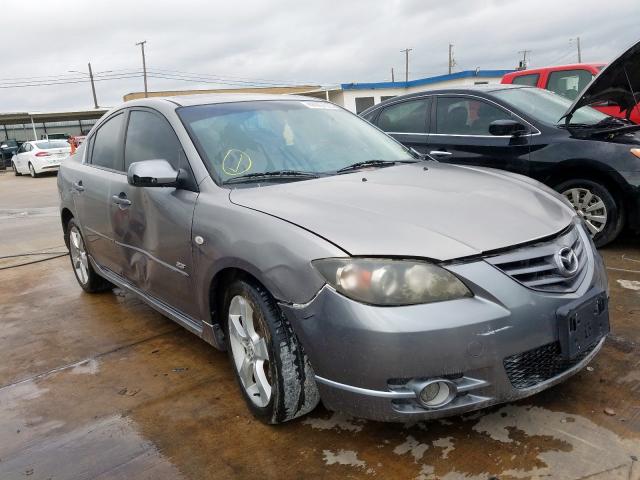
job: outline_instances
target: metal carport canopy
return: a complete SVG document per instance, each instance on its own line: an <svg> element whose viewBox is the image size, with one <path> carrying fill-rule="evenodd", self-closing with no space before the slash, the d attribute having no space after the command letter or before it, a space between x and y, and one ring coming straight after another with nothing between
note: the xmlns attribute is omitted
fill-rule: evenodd
<svg viewBox="0 0 640 480"><path fill-rule="evenodd" d="M78 120L92 120L101 118L108 110L107 108L98 108L100 109L68 111L48 112L14 112L0 113L0 125L31 124L32 131L35 139L37 138L35 123L41 123L56 122Z"/></svg>

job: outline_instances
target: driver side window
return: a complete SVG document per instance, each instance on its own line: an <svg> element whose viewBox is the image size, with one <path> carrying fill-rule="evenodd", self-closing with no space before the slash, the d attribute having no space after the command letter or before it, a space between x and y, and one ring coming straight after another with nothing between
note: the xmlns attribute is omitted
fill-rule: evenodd
<svg viewBox="0 0 640 480"><path fill-rule="evenodd" d="M477 136L480 135L490 135L489 129L489 125L496 120L506 120L511 119L511 115L493 104L481 100L459 97L438 97L437 104L436 133L440 134Z"/></svg>

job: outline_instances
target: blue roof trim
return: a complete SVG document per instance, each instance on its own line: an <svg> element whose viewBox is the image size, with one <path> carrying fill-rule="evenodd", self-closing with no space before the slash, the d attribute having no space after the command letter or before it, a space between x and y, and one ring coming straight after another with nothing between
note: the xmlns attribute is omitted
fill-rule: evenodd
<svg viewBox="0 0 640 480"><path fill-rule="evenodd" d="M408 82L382 82L360 83L351 83L341 84L341 89L346 90L371 89L402 88L406 88L431 84L451 80L474 77L501 77L516 70L467 70L438 76L412 80Z"/></svg>

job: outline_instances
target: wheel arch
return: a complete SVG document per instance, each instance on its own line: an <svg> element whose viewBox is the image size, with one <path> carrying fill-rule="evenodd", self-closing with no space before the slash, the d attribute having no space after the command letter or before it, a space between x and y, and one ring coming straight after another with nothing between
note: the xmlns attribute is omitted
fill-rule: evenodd
<svg viewBox="0 0 640 480"><path fill-rule="evenodd" d="M69 208L65 207L61 211L60 216L61 214L61 221L64 239L66 244L67 248L69 247L68 242L68 222L75 217Z"/></svg>
<svg viewBox="0 0 640 480"><path fill-rule="evenodd" d="M242 279L258 285L264 288L277 302L278 300L278 291L274 284L260 274L259 270L246 262L239 261L235 262L230 262L226 265L218 269L212 276L208 283L207 302L209 317L212 326L216 326L224 330L224 326L221 317L221 313L224 307L224 300L225 286L238 279Z"/></svg>
<svg viewBox="0 0 640 480"><path fill-rule="evenodd" d="M553 188L568 180L579 179L590 180L603 185L614 196L622 215L625 215L625 196L622 186L624 179L616 172L611 170L601 163L592 160L582 159L577 159L573 160L568 160L558 164L544 182Z"/></svg>

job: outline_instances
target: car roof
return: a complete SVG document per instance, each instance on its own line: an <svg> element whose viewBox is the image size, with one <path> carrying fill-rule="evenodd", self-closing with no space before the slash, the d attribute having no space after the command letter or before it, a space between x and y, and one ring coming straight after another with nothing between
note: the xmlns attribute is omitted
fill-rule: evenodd
<svg viewBox="0 0 640 480"><path fill-rule="evenodd" d="M233 103L255 101L284 100L305 101L324 101L326 100L316 98L297 95L269 94L221 93L219 94L202 94L184 95L161 97L155 97L130 101L125 103L125 106L151 106L159 101L164 103L169 102L179 106L188 106L203 105L223 103Z"/></svg>
<svg viewBox="0 0 640 480"><path fill-rule="evenodd" d="M605 63L577 63L575 64L569 64L553 66L534 68L512 72L505 74L505 77L515 77L519 76L535 74L544 72L561 71L571 70L590 69L597 69L606 65Z"/></svg>
<svg viewBox="0 0 640 480"><path fill-rule="evenodd" d="M525 85L499 84L495 84L486 84L461 87L455 87L443 89L430 89L422 91L394 97L379 103L362 112L360 115L363 115L369 112L377 109L381 106L394 103L400 100L404 100L416 97L422 97L428 95L457 94L488 94L497 91L512 89L529 88L537 88Z"/></svg>

